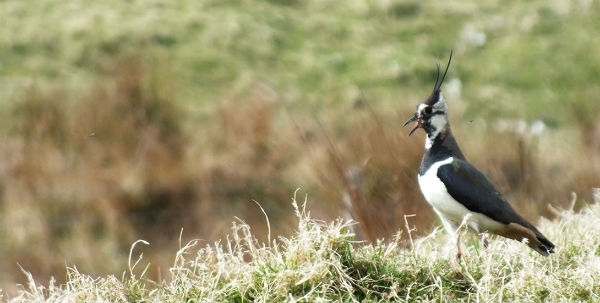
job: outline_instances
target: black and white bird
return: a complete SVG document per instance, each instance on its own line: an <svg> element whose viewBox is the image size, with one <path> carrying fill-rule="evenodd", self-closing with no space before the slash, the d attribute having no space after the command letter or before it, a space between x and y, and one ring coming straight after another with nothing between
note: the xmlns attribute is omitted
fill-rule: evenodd
<svg viewBox="0 0 600 303"><path fill-rule="evenodd" d="M470 228L479 233L489 233L524 242L532 249L545 256L554 252L555 245L544 236L538 229L517 213L486 177L477 169L466 160L453 135L449 124L447 104L440 89L445 77L452 58L452 52L444 74L440 76L440 67L438 63L436 82L432 92L427 99L416 107L416 112L403 126L415 121L414 127L409 131L409 136L419 128L423 128L426 133L425 150L418 172L418 182L423 195L440 218L446 230L456 236L457 228L464 222ZM457 237L458 257L460 258L460 244Z"/></svg>

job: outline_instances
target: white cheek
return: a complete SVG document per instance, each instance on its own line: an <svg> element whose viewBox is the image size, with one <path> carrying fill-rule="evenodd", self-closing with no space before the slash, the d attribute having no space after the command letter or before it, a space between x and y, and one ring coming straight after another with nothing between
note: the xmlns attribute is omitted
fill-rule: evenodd
<svg viewBox="0 0 600 303"><path fill-rule="evenodd" d="M427 149L431 148L431 147L433 143L433 139L436 138L439 133L445 128L447 123L448 123L446 118L445 115L433 115L430 120L430 124L432 125L433 129L432 133L428 134L426 138L425 144L425 148Z"/></svg>
<svg viewBox="0 0 600 303"><path fill-rule="evenodd" d="M447 123L447 120L445 116L443 115L433 115L430 120L430 124L436 129L436 133L440 131L444 128Z"/></svg>
<svg viewBox="0 0 600 303"><path fill-rule="evenodd" d="M447 123L447 118L443 115L435 115L431 117L429 122L430 124L433 128L434 129L432 135L431 133L431 138L435 138L439 132L443 130Z"/></svg>

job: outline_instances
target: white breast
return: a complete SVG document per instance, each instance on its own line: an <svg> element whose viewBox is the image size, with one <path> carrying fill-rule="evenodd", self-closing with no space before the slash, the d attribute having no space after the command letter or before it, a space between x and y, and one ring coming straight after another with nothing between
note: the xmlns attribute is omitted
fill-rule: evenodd
<svg viewBox="0 0 600 303"><path fill-rule="evenodd" d="M455 228L462 223L463 219L467 214L471 215L468 222L471 228L478 232L483 232L489 230L496 230L501 228L505 225L493 220L482 214L478 213L472 212L449 195L445 186L437 176L437 171L440 166L451 163L454 159L450 157L445 160L433 164L426 172L423 176L419 175L418 180L422 193L429 204L433 207L436 212L443 220L450 221L444 224L447 229L452 227L448 226L449 223ZM453 233L455 230L448 230Z"/></svg>

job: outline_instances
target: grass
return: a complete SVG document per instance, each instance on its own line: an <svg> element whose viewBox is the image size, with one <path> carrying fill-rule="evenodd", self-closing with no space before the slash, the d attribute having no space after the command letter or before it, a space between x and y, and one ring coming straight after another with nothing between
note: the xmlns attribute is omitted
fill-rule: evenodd
<svg viewBox="0 0 600 303"><path fill-rule="evenodd" d="M403 232L396 245L410 248L410 240L429 235L437 220L419 193L415 175L423 147L422 133L408 137L400 127L433 86L435 62L444 62L451 48L455 52L444 90L449 103L453 128L467 157L485 172L520 212L533 221L557 216L547 207L566 208L572 191L584 201L592 201L592 188L600 187L600 124L598 120L599 41L588 37L599 25L599 5L590 1L481 2L346 1L344 6L335 1L161 1L33 2L1 1L0 54L0 223L0 288L13 295L16 283L27 283L19 265L38 282L54 278L57 286L79 277L92 280L122 271L129 258L130 245L138 239L148 240L150 247L136 246L150 266L143 277L160 285L172 263L172 248L197 238L209 243L227 237L232 216L252 225L252 235L262 243L280 237L292 238L298 231L286 200L297 187L310 196L313 217L328 222L340 217L361 222L348 227L367 246L380 240L391 241L399 231ZM547 128L541 135L527 131L535 120L545 121ZM269 215L270 230L261 211L257 201ZM359 271L371 270L370 265L356 266ZM575 210L586 207L586 202L577 202ZM122 278L105 283L125 283Z"/></svg>
<svg viewBox="0 0 600 303"><path fill-rule="evenodd" d="M556 221L541 221L540 229L557 244L557 252L545 259L516 241L493 238L488 249L481 249L478 237L466 237L466 252L461 260L454 259L452 239L438 229L423 239L411 239L409 248L401 248L400 239L411 234L399 234L393 241L368 244L356 242L351 230L356 223L339 219L329 223L311 218L305 201L299 205L294 199L297 228L290 237L279 237L269 242L261 242L255 238L249 225L240 221L234 222L231 233L222 241L204 245L198 240L193 240L179 248L164 280L154 281L144 277L149 265L137 251L142 243L136 242L131 248L129 268L120 277L112 275L94 277L81 273L75 268L69 268L65 285L57 285L52 282L47 286L38 285L29 274L29 283L10 302L219 302L477 302L504 301L535 302L575 302L600 300L597 286L600 281L600 243L597 239L600 204L591 204L578 213L568 210L561 211Z"/></svg>

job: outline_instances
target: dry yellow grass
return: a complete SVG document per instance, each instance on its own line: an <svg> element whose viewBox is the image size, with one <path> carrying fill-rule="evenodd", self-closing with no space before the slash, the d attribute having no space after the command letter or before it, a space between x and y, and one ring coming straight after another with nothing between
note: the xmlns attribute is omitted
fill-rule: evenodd
<svg viewBox="0 0 600 303"><path fill-rule="evenodd" d="M401 248L398 239L410 236L405 234L388 243L367 244L356 242L350 230L355 223L343 220L325 222L311 218L305 201L299 205L295 202L297 230L289 237L280 237L267 243L259 241L253 236L250 226L240 221L234 222L231 233L223 240L205 246L197 239L184 245L176 252L167 276L161 281L146 279L146 260L136 252L141 243L137 242L131 249L129 268L120 276L111 275L94 277L81 273L75 268L69 268L66 285L38 285L30 274L29 284L23 287L17 296L7 299L10 303L29 302L290 302L556 302L600 301L598 287L600 280L600 203L590 204L577 213L570 210L561 211L555 221L542 220L539 225L542 231L557 244L557 252L549 257L542 257L515 241L493 238L488 249L481 249L475 236L465 243L466 252L459 262L454 257L454 245L445 245L453 240L438 230L424 238L412 239L410 248Z"/></svg>

